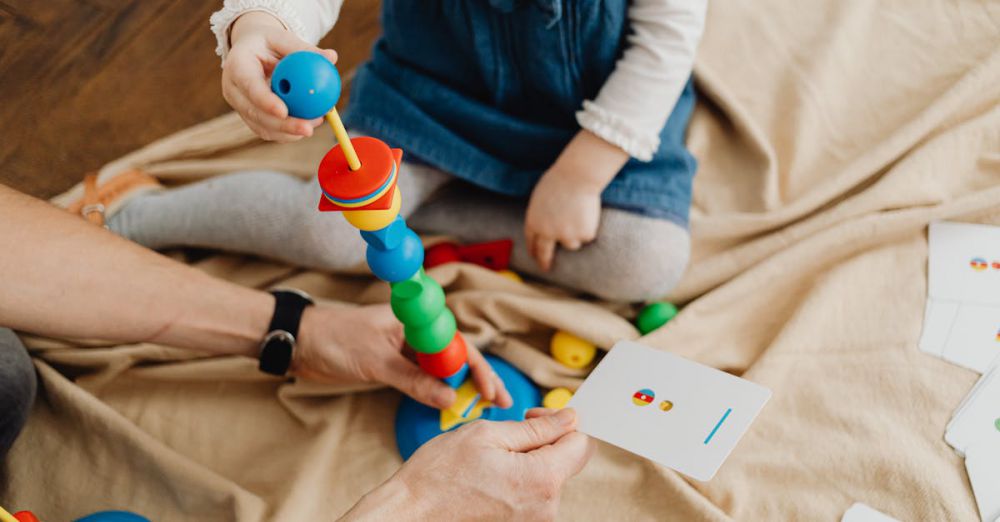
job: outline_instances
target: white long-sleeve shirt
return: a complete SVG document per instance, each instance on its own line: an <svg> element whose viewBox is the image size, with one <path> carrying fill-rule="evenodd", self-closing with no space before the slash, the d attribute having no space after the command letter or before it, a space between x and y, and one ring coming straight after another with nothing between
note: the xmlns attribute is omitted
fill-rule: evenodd
<svg viewBox="0 0 1000 522"><path fill-rule="evenodd" d="M691 74L697 46L703 31L707 0L633 0L627 14L631 29L627 37L627 47L595 99L584 101L576 116L579 125L642 161L649 161L659 146L659 135ZM281 20L285 27L306 41L315 44L335 26L343 0L225 0L223 8L211 16L211 26L218 39L217 53L224 59L228 51L230 26L241 14L251 11L264 11Z"/></svg>

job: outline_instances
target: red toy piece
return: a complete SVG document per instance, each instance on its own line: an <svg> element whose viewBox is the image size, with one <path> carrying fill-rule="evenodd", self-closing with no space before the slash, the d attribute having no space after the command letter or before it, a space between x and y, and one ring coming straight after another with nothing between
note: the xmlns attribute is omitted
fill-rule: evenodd
<svg viewBox="0 0 1000 522"><path fill-rule="evenodd" d="M444 378L455 374L467 360L467 347L461 334L456 332L450 343L441 351L433 354L426 354L418 352L416 355L419 366L427 373L439 378Z"/></svg>
<svg viewBox="0 0 1000 522"><path fill-rule="evenodd" d="M459 244L451 242L444 242L429 247L425 250L424 265L425 270L444 264L461 261L461 257L459 254Z"/></svg>
<svg viewBox="0 0 1000 522"><path fill-rule="evenodd" d="M377 139L368 137L359 137L350 140L363 164L358 170L351 170L343 150L340 146L332 148L324 157L319 165L318 174L319 183L323 192L319 207L321 211L364 210L385 210L390 209L398 175L398 166L402 153L402 149L391 149L383 142Z"/></svg>
<svg viewBox="0 0 1000 522"><path fill-rule="evenodd" d="M513 245L512 240L508 239L494 241L467 245L458 247L458 252L462 261L482 266L496 271L508 269Z"/></svg>
<svg viewBox="0 0 1000 522"><path fill-rule="evenodd" d="M21 511L13 514L14 518L21 522L41 522L32 512L28 511Z"/></svg>

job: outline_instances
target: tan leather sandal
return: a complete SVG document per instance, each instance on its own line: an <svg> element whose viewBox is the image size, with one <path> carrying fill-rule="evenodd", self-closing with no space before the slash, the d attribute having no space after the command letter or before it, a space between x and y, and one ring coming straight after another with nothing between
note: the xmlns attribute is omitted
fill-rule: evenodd
<svg viewBox="0 0 1000 522"><path fill-rule="evenodd" d="M116 212L130 199L138 195L165 188L155 178L137 169L123 171L107 180L102 184L98 186L98 173L87 174L82 183L82 196L70 200L64 207L70 212L81 216L88 221L99 226L106 226L106 219Z"/></svg>

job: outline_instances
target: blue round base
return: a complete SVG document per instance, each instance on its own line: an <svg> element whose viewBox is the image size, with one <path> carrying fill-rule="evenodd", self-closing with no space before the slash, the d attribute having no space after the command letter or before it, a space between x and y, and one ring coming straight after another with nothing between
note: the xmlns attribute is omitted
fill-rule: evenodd
<svg viewBox="0 0 1000 522"><path fill-rule="evenodd" d="M76 520L75 522L150 522L149 519L127 511L102 511L104 512L95 513Z"/></svg>
<svg viewBox="0 0 1000 522"><path fill-rule="evenodd" d="M404 460L408 459L419 447L432 438L442 433L441 426L441 411L422 404L409 397L405 397L401 400L396 417L396 432L397 444L400 454ZM513 406L507 409L492 407L483 409L480 419L496 421L513 420L523 420L526 410L539 406L541 401L539 390L524 374L508 363L492 355L484 356L505 385L513 400ZM463 423L450 429L458 429Z"/></svg>

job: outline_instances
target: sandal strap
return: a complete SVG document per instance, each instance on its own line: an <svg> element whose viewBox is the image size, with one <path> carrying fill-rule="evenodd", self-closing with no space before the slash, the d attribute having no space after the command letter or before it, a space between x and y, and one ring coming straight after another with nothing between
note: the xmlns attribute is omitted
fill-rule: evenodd
<svg viewBox="0 0 1000 522"><path fill-rule="evenodd" d="M82 205L79 211L83 218L95 225L105 227L106 216L105 215L106 208L101 201L98 193L97 180L98 177L96 173L91 173L86 175L83 181L83 187L84 193L82 201Z"/></svg>
<svg viewBox="0 0 1000 522"><path fill-rule="evenodd" d="M98 187L98 173L87 174L83 181L83 197L69 205L66 209L71 213L80 215L93 224L100 226L106 226L107 209L112 207L121 198L138 189L160 187L159 181L139 169L132 169L120 173L107 181L102 185Z"/></svg>

